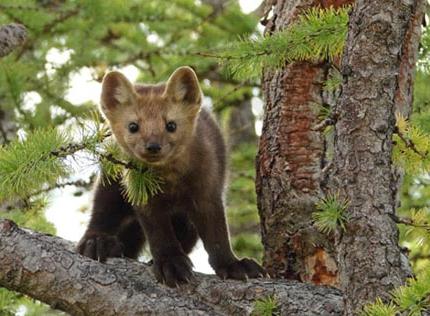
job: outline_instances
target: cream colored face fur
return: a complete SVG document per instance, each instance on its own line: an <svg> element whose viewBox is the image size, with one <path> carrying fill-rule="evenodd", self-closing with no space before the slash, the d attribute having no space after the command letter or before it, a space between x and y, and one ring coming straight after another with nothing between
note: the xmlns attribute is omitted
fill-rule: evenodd
<svg viewBox="0 0 430 316"><path fill-rule="evenodd" d="M194 132L196 118L200 108L201 100L201 92L196 75L190 67L180 67L172 74L167 83L162 85L134 86L119 72L111 72L106 75L103 81L101 101L101 109L109 122L112 131L118 143L127 154L148 164L155 166L164 166L182 154L191 140ZM148 144L158 144L160 149L156 154L148 150ZM168 130L166 126L169 122L174 122L176 128L173 132ZM129 130L132 123L137 124L138 128L134 133Z"/></svg>

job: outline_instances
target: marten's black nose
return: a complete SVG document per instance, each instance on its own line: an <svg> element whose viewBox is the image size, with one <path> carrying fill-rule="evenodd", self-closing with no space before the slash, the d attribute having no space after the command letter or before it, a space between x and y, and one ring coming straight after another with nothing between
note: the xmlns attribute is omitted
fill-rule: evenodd
<svg viewBox="0 0 430 316"><path fill-rule="evenodd" d="M146 149L149 153L154 154L158 153L161 149L161 145L157 143L149 143L147 144L146 145Z"/></svg>

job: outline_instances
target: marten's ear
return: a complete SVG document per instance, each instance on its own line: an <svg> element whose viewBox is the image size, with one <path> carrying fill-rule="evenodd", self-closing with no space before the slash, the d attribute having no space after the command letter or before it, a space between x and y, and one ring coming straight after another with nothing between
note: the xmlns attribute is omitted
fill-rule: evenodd
<svg viewBox="0 0 430 316"><path fill-rule="evenodd" d="M116 71L113 71L106 74L104 78L102 83L101 104L102 111L105 113L110 112L121 106L130 105L136 102L137 95L132 85L128 79L121 73Z"/></svg>
<svg viewBox="0 0 430 316"><path fill-rule="evenodd" d="M167 97L171 99L175 102L182 103L188 105L195 105L200 106L202 98L202 95L198 80L196 75L192 68L186 66L176 69L167 82L166 89L164 93Z"/></svg>

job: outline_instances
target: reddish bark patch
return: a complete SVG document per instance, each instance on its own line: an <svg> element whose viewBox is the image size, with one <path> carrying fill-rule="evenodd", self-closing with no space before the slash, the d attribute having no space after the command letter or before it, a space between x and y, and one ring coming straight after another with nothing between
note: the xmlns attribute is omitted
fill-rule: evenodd
<svg viewBox="0 0 430 316"><path fill-rule="evenodd" d="M318 121L315 112L316 109L312 107L312 101L316 104L320 103L321 80L322 73L321 66L303 62L290 65L283 79L283 83L285 100L282 104L279 137L280 152L285 155L286 164L286 169L290 175L291 185L294 189L304 192L310 192L319 188L319 180L317 176L320 166L320 161L322 154L322 143L318 132L313 131L311 127Z"/></svg>
<svg viewBox="0 0 430 316"><path fill-rule="evenodd" d="M306 267L309 274L306 276L304 276L304 281L309 281L315 284L320 285L327 285L338 286L338 280L337 267L335 261L321 248L317 248L314 254L311 256L306 257Z"/></svg>

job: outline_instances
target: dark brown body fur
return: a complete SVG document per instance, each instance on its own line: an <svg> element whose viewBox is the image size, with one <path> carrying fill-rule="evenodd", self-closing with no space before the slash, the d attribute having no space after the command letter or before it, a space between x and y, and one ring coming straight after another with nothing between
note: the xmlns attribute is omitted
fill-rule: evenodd
<svg viewBox="0 0 430 316"><path fill-rule="evenodd" d="M120 183L103 184L100 180L96 188L92 217L89 226L78 247L79 252L89 257L103 261L108 257L114 257L124 255L131 258L136 258L145 243L148 241L153 258L155 277L170 286L187 282L192 276L191 263L187 256L200 236L209 255L209 262L218 275L224 278L246 279L248 277L258 277L266 272L251 259L237 259L231 250L223 203L223 194L225 178L225 148L222 136L216 123L207 111L202 110L197 114L193 134L185 144L184 149L167 164L152 167L164 180L162 188L163 192L151 197L146 205L134 207L124 200ZM158 93L164 90L165 86L136 86L135 91L142 96Z"/></svg>

